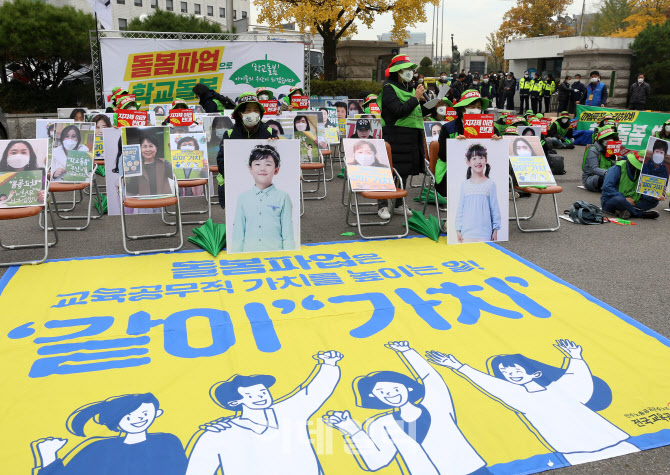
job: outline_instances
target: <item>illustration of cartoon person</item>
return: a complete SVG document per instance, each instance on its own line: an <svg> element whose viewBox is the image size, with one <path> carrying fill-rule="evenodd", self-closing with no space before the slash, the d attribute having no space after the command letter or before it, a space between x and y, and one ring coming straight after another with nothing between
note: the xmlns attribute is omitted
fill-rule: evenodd
<svg viewBox="0 0 670 475"><path fill-rule="evenodd" d="M358 406L373 409L392 409L367 420L362 429L352 418L349 411L330 411L322 417L326 424L339 430L344 434L354 453L358 453L362 460L356 459L364 470L376 471L389 465L396 459L400 465L400 458L411 475L456 474L488 474L486 463L469 443L457 425L455 410L449 389L439 373L429 364L405 341L394 342L384 345L395 351L408 368L419 376L418 380L393 371L381 371L362 376L354 380L353 387Z"/></svg>
<svg viewBox="0 0 670 475"><path fill-rule="evenodd" d="M196 433L197 441L189 458L187 475L208 475L216 473L219 467L225 475L271 474L276 475L317 475L323 473L311 442L307 422L332 394L340 378L340 369L337 365L344 355L336 351L318 352L315 357L319 362L306 381L293 391L280 399L274 399L269 389L277 381L272 375L234 376L213 386L209 394L217 404L232 411L241 411L237 416L219 424L212 424L205 431Z"/></svg>
<svg viewBox="0 0 670 475"><path fill-rule="evenodd" d="M627 440L630 436L597 413L611 405L612 395L609 386L602 380L592 375L587 364L582 358L582 347L569 340L557 340L554 346L567 355L562 368L545 364L518 354L493 356L487 362L491 376L459 362L454 356L431 350L425 354L431 363L450 368L466 377L470 382L493 398L514 409L530 429L540 435L556 452L561 453L570 464L583 463L640 451Z"/></svg>
<svg viewBox="0 0 670 475"><path fill-rule="evenodd" d="M0 208L4 208L8 207L8 203L12 198L15 193L15 190L11 190L8 195L3 193L4 194L0 194Z"/></svg>
<svg viewBox="0 0 670 475"><path fill-rule="evenodd" d="M80 444L63 458L57 458L57 452L69 441L65 439L53 438L41 439L33 443L33 453L36 451L41 461L37 475L176 475L183 475L186 469L187 461L183 446L177 437L168 433L147 433L148 429L163 412L159 407L159 402L152 393L116 396L78 408L68 419L67 428L74 435L85 437L84 428L90 419L114 432L125 433L125 437L90 438Z"/></svg>

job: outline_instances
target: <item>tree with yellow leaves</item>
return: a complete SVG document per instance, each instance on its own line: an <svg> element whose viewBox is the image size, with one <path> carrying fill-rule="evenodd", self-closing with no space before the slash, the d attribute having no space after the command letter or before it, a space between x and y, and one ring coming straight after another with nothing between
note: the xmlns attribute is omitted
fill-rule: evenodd
<svg viewBox="0 0 670 475"><path fill-rule="evenodd" d="M612 36L617 37L635 37L650 24L662 24L667 20L670 14L670 0L630 0L629 3L633 13L624 20L626 26L615 32Z"/></svg>
<svg viewBox="0 0 670 475"><path fill-rule="evenodd" d="M511 38L517 37L518 38L556 35L563 36L572 36L574 32L572 28L557 21L552 21L550 17L557 17L565 12L570 3L563 0L516 0L516 5L506 12L503 17L503 22L500 27L500 31L504 31L507 36Z"/></svg>
<svg viewBox="0 0 670 475"><path fill-rule="evenodd" d="M498 29L500 30L493 32L487 36L486 54L489 56L491 67L488 69L497 71L500 70L506 70L504 58L504 47L508 37L505 30Z"/></svg>
<svg viewBox="0 0 670 475"><path fill-rule="evenodd" d="M394 20L391 38L401 44L407 37L406 28L426 21L426 8L430 5L438 5L440 0L331 0L265 0L255 5L260 9L258 22L266 22L272 27L279 28L282 23L295 21L303 33L309 28L314 35L316 31L322 36L324 43L324 66L325 80L337 80L337 69L336 48L340 38L357 33L357 21L370 28L376 15L391 12Z"/></svg>

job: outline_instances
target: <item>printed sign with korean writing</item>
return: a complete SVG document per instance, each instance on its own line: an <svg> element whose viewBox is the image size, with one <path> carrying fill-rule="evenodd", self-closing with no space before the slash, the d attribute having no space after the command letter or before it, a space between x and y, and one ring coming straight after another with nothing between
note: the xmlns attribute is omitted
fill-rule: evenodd
<svg viewBox="0 0 670 475"><path fill-rule="evenodd" d="M0 171L0 209L5 208L35 206L45 206L45 190L44 169L43 169L9 172Z"/></svg>
<svg viewBox="0 0 670 475"><path fill-rule="evenodd" d="M71 150L67 152L66 167L65 165L66 171L62 179L63 182L77 183L87 181L91 175L93 164L93 153L85 151Z"/></svg>
<svg viewBox="0 0 670 475"><path fill-rule="evenodd" d="M380 139L350 139L343 139L346 162L347 173L352 191L395 191L396 188L384 141Z"/></svg>
<svg viewBox="0 0 670 475"><path fill-rule="evenodd" d="M325 131L325 135L326 141L330 144L338 144L339 142L338 128L334 127L327 127L323 130Z"/></svg>
<svg viewBox="0 0 670 475"><path fill-rule="evenodd" d="M132 145L122 145L122 151L123 173L125 177L140 176L142 175L142 163L140 151L140 145L136 144Z"/></svg>
<svg viewBox="0 0 670 475"><path fill-rule="evenodd" d="M274 100L260 100L259 102L263 107L265 111L264 116L273 115L277 115L279 111L279 106L278 101Z"/></svg>
<svg viewBox="0 0 670 475"><path fill-rule="evenodd" d="M668 181L670 174L670 154L668 153L670 142L659 138L650 137L648 141L643 164L640 176L638 183L637 192L646 195L656 198L662 198L666 197Z"/></svg>
<svg viewBox="0 0 670 475"><path fill-rule="evenodd" d="M213 257L201 251L61 260L17 268L0 280L0 309L14 317L0 319L3 395L0 465L7 475L47 472L128 475L269 475L363 474L398 475L401 458L409 474L529 474L633 453L638 461L650 456L638 452L670 443L667 375L670 341L613 308L497 245L447 246L416 238L373 242L347 242L304 246L301 251ZM581 471L600 471L597 464Z"/></svg>
<svg viewBox="0 0 670 475"><path fill-rule="evenodd" d="M515 122L518 118L518 116L514 115L507 115L505 119L505 121L506 125L510 125Z"/></svg>
<svg viewBox="0 0 670 475"><path fill-rule="evenodd" d="M181 134L170 134L170 141L171 153L173 170L177 179L197 179L206 178L209 173L209 166L205 154L205 149L207 146L206 133L183 133Z"/></svg>
<svg viewBox="0 0 670 475"><path fill-rule="evenodd" d="M116 126L120 127L141 126L148 126L148 115L146 111L120 110L117 113L117 117Z"/></svg>
<svg viewBox="0 0 670 475"><path fill-rule="evenodd" d="M169 112L169 121L171 125L176 126L188 126L194 123L194 115L193 110L189 109L171 109Z"/></svg>
<svg viewBox="0 0 670 475"><path fill-rule="evenodd" d="M618 156L620 153L622 147L622 143L619 139L619 141L607 141L606 144L606 157Z"/></svg>
<svg viewBox="0 0 670 475"><path fill-rule="evenodd" d="M494 114L466 114L463 116L464 126L464 133L467 138L491 138L494 134Z"/></svg>
<svg viewBox="0 0 670 475"><path fill-rule="evenodd" d="M556 183L546 158L540 142L540 138L536 136L525 136L519 137L507 136L509 158L517 181L520 186L542 186L555 185Z"/></svg>
<svg viewBox="0 0 670 475"><path fill-rule="evenodd" d="M309 96L302 96L294 95L290 97L290 105L295 109L305 110L309 108Z"/></svg>

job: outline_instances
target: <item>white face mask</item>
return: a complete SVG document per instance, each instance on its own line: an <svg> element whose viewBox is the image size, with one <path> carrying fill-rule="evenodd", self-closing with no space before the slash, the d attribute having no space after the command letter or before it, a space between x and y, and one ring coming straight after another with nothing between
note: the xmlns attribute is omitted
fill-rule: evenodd
<svg viewBox="0 0 670 475"><path fill-rule="evenodd" d="M30 160L30 155L18 154L13 155L9 155L7 158L7 163L11 168L16 169L20 169L25 167L29 164Z"/></svg>
<svg viewBox="0 0 670 475"><path fill-rule="evenodd" d="M365 152L356 152L355 155L355 161L361 165L364 166L370 166L374 163L375 159L375 157L373 153Z"/></svg>
<svg viewBox="0 0 670 475"><path fill-rule="evenodd" d="M527 74L526 72L524 75L525 78L528 78L529 76L528 72Z"/></svg>
<svg viewBox="0 0 670 475"><path fill-rule="evenodd" d="M67 150L73 150L77 145L77 141L72 139L67 139L63 140L63 147Z"/></svg>
<svg viewBox="0 0 670 475"><path fill-rule="evenodd" d="M590 80L591 83L596 83L600 80L596 77L592 78Z"/></svg>
<svg viewBox="0 0 670 475"><path fill-rule="evenodd" d="M226 129L215 129L215 136L220 139L224 136L225 130Z"/></svg>
<svg viewBox="0 0 670 475"><path fill-rule="evenodd" d="M266 94L262 94L258 96L258 99L261 100L269 100L269 96Z"/></svg>
<svg viewBox="0 0 670 475"><path fill-rule="evenodd" d="M244 125L249 126L254 126L258 124L260 120L260 114L256 112L249 112L251 113L242 114L243 121Z"/></svg>
<svg viewBox="0 0 670 475"><path fill-rule="evenodd" d="M645 81L644 80L643 78L638 78L638 83L641 84Z"/></svg>
<svg viewBox="0 0 670 475"><path fill-rule="evenodd" d="M410 70L403 70L399 72L399 77L405 81L408 82L412 79L413 75L413 72Z"/></svg>
<svg viewBox="0 0 670 475"><path fill-rule="evenodd" d="M479 81L473 81L473 85L475 85L475 86L479 84Z"/></svg>
<svg viewBox="0 0 670 475"><path fill-rule="evenodd" d="M130 110L133 111L138 109L134 106L130 106L126 108L126 110Z"/></svg>
<svg viewBox="0 0 670 475"><path fill-rule="evenodd" d="M419 83L423 83L424 82L424 78L419 78L418 81Z"/></svg>
<svg viewBox="0 0 670 475"><path fill-rule="evenodd" d="M466 108L464 112L466 114L481 114L481 109L475 108L471 108L473 109Z"/></svg>
<svg viewBox="0 0 670 475"><path fill-rule="evenodd" d="M307 124L302 122L300 122L295 125L295 129L298 131L303 131L307 130Z"/></svg>
<svg viewBox="0 0 670 475"><path fill-rule="evenodd" d="M668 133L670 133L670 126L665 126L665 131Z"/></svg>
<svg viewBox="0 0 670 475"><path fill-rule="evenodd" d="M447 76L441 76L440 79L441 82L446 82L447 80Z"/></svg>
<svg viewBox="0 0 670 475"><path fill-rule="evenodd" d="M489 79L487 78L485 78L482 80L484 84L488 83Z"/></svg>
<svg viewBox="0 0 670 475"><path fill-rule="evenodd" d="M528 157L532 156L532 151L527 149L520 149L522 150L517 150L517 156Z"/></svg>
<svg viewBox="0 0 670 475"><path fill-rule="evenodd" d="M441 107L437 107L437 114L438 114L442 116L446 116L446 111L447 107L445 106L439 106Z"/></svg>
<svg viewBox="0 0 670 475"><path fill-rule="evenodd" d="M184 145L179 149L186 151L191 151L195 150L195 147L191 145Z"/></svg>
<svg viewBox="0 0 670 475"><path fill-rule="evenodd" d="M665 156L663 153L654 153L652 156L653 163L656 165L659 165L663 163Z"/></svg>
<svg viewBox="0 0 670 475"><path fill-rule="evenodd" d="M438 130L433 130L431 134L433 138L434 137L439 137L439 135L440 131Z"/></svg>

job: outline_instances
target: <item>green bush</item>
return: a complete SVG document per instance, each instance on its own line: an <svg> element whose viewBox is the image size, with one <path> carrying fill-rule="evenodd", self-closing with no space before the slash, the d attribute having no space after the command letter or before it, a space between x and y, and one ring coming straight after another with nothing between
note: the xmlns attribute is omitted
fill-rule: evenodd
<svg viewBox="0 0 670 475"><path fill-rule="evenodd" d="M310 83L310 95L315 96L346 96L350 98L364 98L368 94L381 94L382 88L382 83L372 81L352 80L340 80L330 81L313 79Z"/></svg>
<svg viewBox="0 0 670 475"><path fill-rule="evenodd" d="M651 95L647 100L645 107L645 109L651 110L653 111L670 112L670 95Z"/></svg>
<svg viewBox="0 0 670 475"><path fill-rule="evenodd" d="M0 108L6 113L55 113L58 107L78 107L95 108L94 91L94 84L66 84L59 87L46 90L35 90L25 84L15 83L0 86Z"/></svg>

